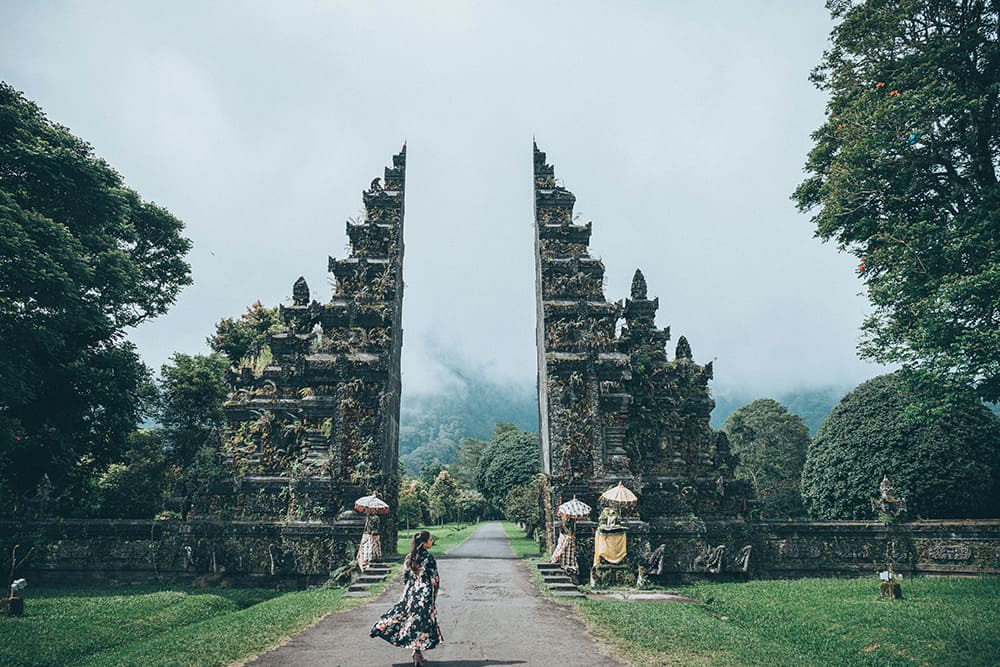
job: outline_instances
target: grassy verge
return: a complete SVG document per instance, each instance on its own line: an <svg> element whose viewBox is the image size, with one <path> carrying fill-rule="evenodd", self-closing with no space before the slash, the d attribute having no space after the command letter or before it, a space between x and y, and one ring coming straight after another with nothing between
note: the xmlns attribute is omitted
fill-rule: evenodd
<svg viewBox="0 0 1000 667"><path fill-rule="evenodd" d="M510 545L519 559L536 558L541 557L537 545L533 539L526 536L523 530L516 524L505 520L502 524Z"/></svg>
<svg viewBox="0 0 1000 667"><path fill-rule="evenodd" d="M448 523L441 525L422 526L412 527L409 531L400 528L397 545L398 553L404 555L409 552L413 536L417 532L421 530L427 530L435 537L435 544L431 553L443 554L458 546L472 535L480 526L475 523Z"/></svg>
<svg viewBox="0 0 1000 667"><path fill-rule="evenodd" d="M322 588L284 593L261 589L220 589L196 590L185 587L136 586L109 588L33 588L27 597L25 617L0 619L0 644L3 648L3 667L50 667L54 665L121 666L130 665L195 666L224 665L256 655L331 612L350 608L365 602L365 598L344 598L345 589ZM380 592L386 583L372 592Z"/></svg>
<svg viewBox="0 0 1000 667"><path fill-rule="evenodd" d="M706 605L582 600L578 608L595 633L623 650L633 664L638 665L967 665L996 665L1000 657L1000 577L970 579L926 578L904 581L904 601L879 600L877 582L872 579L833 580L755 581L747 583L700 584L681 588L684 594L705 601Z"/></svg>
<svg viewBox="0 0 1000 667"><path fill-rule="evenodd" d="M315 589L283 593L260 589L220 589L196 590L185 587L132 587L106 588L30 588L24 618L0 619L0 644L3 648L2 667L37 667L59 665L102 667L133 665L156 665L166 667L227 665L261 653L328 614L365 603L365 598L344 598L345 589ZM435 552L443 553L463 542L479 527L475 524L428 526L436 538ZM417 528L400 538L400 551L408 550L409 540ZM391 575L384 584L371 592L377 594L396 577Z"/></svg>

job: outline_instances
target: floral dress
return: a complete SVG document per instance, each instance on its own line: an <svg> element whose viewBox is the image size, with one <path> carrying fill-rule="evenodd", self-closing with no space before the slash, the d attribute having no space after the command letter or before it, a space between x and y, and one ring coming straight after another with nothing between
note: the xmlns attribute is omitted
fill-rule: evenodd
<svg viewBox="0 0 1000 667"><path fill-rule="evenodd" d="M442 639L436 616L436 601L439 584L439 577L435 559L427 550L420 547L413 562L407 562L404 568L405 589L399 602L386 612L372 627L370 633L370 637L380 637L396 646L424 650L434 648Z"/></svg>

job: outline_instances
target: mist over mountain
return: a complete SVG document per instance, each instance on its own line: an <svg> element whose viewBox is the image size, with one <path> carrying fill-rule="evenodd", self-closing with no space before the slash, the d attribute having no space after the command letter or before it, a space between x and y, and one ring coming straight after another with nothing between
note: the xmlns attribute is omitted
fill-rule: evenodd
<svg viewBox="0 0 1000 667"><path fill-rule="evenodd" d="M457 448L463 438L489 439L497 422L510 422L523 430L538 430L537 397L535 386L500 380L487 370L462 360L451 359L440 353L434 361L447 371L447 380L436 388L419 392L406 391L405 382L401 405L399 453L408 474L415 475L423 465L437 461L446 465L457 458ZM718 430L733 411L759 398L772 398L782 403L793 413L801 416L813 435L832 409L853 386L817 386L765 392L736 387L724 387L715 391L716 407L712 414L711 425Z"/></svg>
<svg viewBox="0 0 1000 667"><path fill-rule="evenodd" d="M846 394L855 387L851 386L831 386L801 387L795 389L766 392L737 388L728 388L716 392L714 396L716 404L710 422L713 428L720 429L726 418L737 409L758 399L769 398L777 401L787 407L790 412L803 418L810 431L810 435L814 435L823 421Z"/></svg>
<svg viewBox="0 0 1000 667"><path fill-rule="evenodd" d="M500 381L478 373L456 372L448 387L427 393L410 393L404 388L401 404L399 450L400 457L409 475L415 475L423 465L437 461L446 465L457 457L457 446L463 438L490 439L497 422L509 422L526 431L538 431L537 395L534 386L520 386Z"/></svg>

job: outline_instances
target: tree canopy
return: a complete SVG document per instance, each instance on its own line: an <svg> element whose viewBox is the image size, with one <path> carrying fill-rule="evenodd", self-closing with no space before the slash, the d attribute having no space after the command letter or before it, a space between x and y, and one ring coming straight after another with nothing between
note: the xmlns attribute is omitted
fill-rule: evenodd
<svg viewBox="0 0 1000 667"><path fill-rule="evenodd" d="M541 469L539 434L520 431L516 426L508 423L499 423L489 445L482 452L479 458L479 469L476 476L476 484L479 491L483 494L494 510L501 512L507 495L513 488L529 483Z"/></svg>
<svg viewBox="0 0 1000 667"><path fill-rule="evenodd" d="M793 195L801 211L813 210L817 234L859 257L858 275L866 284L874 312L863 324L862 356L957 377L989 401L1000 401L1000 139L1000 33L998 27L999 4L994 0L830 0L827 5L838 22L832 33L832 46L811 76L817 87L829 94L826 122L812 135L815 142L806 163L807 177Z"/></svg>
<svg viewBox="0 0 1000 667"><path fill-rule="evenodd" d="M161 399L160 420L164 430L164 437L174 463L185 466L192 462L198 449L209 443L213 432L224 424L223 404L229 391L224 376L229 363L222 354L194 355L175 353L169 363L161 366Z"/></svg>
<svg viewBox="0 0 1000 667"><path fill-rule="evenodd" d="M722 429L727 435L732 451L740 456L740 462L735 471L737 477L751 480L758 500L762 503L764 516L786 516L801 513L799 489L802 469L810 439L809 431L802 418L789 412L785 406L773 399L759 399L736 410L726 419Z"/></svg>
<svg viewBox="0 0 1000 667"><path fill-rule="evenodd" d="M209 337L207 341L212 350L227 357L231 365L239 365L245 358L258 356L267 347L271 334L280 332L285 327L277 307L267 308L258 301L247 307L246 311L237 318L225 318L216 324L215 336Z"/></svg>
<svg viewBox="0 0 1000 667"><path fill-rule="evenodd" d="M20 498L35 487L46 473L59 493L86 468L90 473L115 460L125 449L144 408L142 388L149 385L150 374L124 336L125 330L166 312L181 288L190 283L190 267L184 259L191 242L182 236L183 223L164 209L141 199L106 162L96 157L88 144L46 118L42 111L10 86L0 82L0 338L6 347L0 361L0 484Z"/></svg>
<svg viewBox="0 0 1000 667"><path fill-rule="evenodd" d="M832 411L808 449L802 476L802 497L811 516L821 519L857 519L873 517L870 500L878 496L879 482L887 474L898 496L906 498L910 518L971 518L1000 516L1000 421L972 393L941 392L934 382L923 386L899 372L870 379L851 392Z"/></svg>

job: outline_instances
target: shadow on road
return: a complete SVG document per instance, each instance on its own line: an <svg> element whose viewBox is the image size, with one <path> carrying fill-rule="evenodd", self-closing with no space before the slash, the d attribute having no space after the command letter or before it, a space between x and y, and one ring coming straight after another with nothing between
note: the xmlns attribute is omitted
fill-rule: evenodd
<svg viewBox="0 0 1000 667"><path fill-rule="evenodd" d="M498 665L515 665L528 664L524 661L520 660L501 661L503 660L446 660L442 661L436 660L429 660L429 667L486 667ZM413 665L409 662L404 663L396 663L391 667L405 667Z"/></svg>

